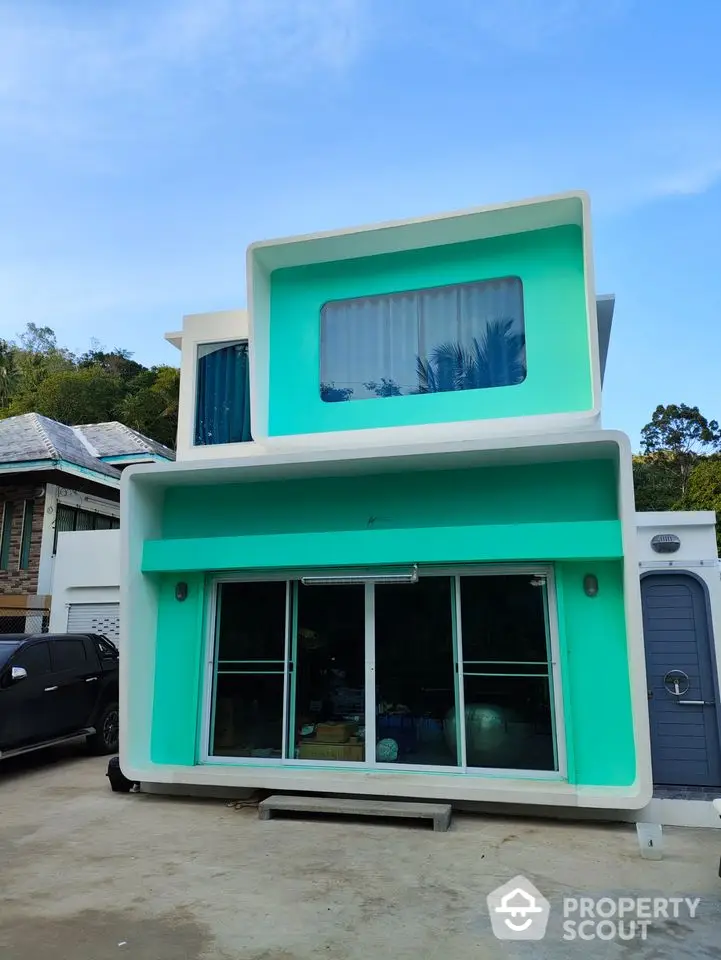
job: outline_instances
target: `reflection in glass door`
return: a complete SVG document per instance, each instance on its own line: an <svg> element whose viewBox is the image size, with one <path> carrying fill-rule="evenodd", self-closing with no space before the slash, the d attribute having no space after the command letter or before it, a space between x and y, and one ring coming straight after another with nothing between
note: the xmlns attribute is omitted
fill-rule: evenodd
<svg viewBox="0 0 721 960"><path fill-rule="evenodd" d="M289 757L304 760L342 762L363 762L365 758L365 658L366 632L365 585L306 585L294 583L294 652L292 658L295 668L291 676L291 701L289 711Z"/></svg>
<svg viewBox="0 0 721 960"><path fill-rule="evenodd" d="M548 631L546 578L529 574L460 576L459 588L464 695L465 747L467 766L527 770L558 770L552 688L552 664Z"/></svg>
<svg viewBox="0 0 721 960"><path fill-rule="evenodd" d="M281 759L283 743L283 715L286 657L287 586L285 581L268 582L222 582L217 585L216 619L214 712L211 725L210 754L216 756Z"/></svg>
<svg viewBox="0 0 721 960"><path fill-rule="evenodd" d="M560 771L555 716L547 582L545 574L502 572L455 574L448 571L421 577L411 582L366 581L313 584L296 581L220 581L216 586L209 748L210 757L273 761L378 765L445 770L452 768Z"/></svg>
<svg viewBox="0 0 721 960"><path fill-rule="evenodd" d="M459 752L454 739L447 736L447 731L455 716L457 700L453 618L454 596L454 578L447 576L421 578L414 584L378 584L375 589L376 759L380 763L395 763L431 766L455 766L459 764Z"/></svg>

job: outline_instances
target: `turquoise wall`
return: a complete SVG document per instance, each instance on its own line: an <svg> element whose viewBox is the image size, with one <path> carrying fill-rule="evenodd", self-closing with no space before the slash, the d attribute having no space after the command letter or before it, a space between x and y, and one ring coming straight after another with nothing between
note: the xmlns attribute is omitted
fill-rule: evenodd
<svg viewBox="0 0 721 960"><path fill-rule="evenodd" d="M615 464L609 460L489 467L461 470L422 471L345 477L289 480L226 486L171 487L165 494L162 529L165 539L304 533L316 531L375 530L427 527L602 521L617 520Z"/></svg>
<svg viewBox="0 0 721 960"><path fill-rule="evenodd" d="M270 355L269 432L271 436L582 411L592 407L592 382L581 227L570 225L533 232L353 260L274 270L270 280L270 342L261 345L259 355ZM490 389L333 403L320 400L320 311L326 301L519 275L523 283L528 375L522 384Z"/></svg>
<svg viewBox="0 0 721 960"><path fill-rule="evenodd" d="M635 758L624 612L620 527L617 517L615 469L610 461L588 461L579 463L190 488L176 488L166 491L162 540L146 542L145 570L154 570L160 585L151 758L155 763L187 765L197 762L203 662L205 572L233 566L225 551L233 544L243 569L280 568L356 563L387 564L400 543L410 559L430 562L524 559L524 551L537 560L555 560L562 678L570 782L589 785L628 786L635 779ZM590 572L599 577L599 595L588 599L583 590L583 577ZM189 582L189 597L180 604L173 594L178 578ZM468 554L459 555L459 541Z"/></svg>
<svg viewBox="0 0 721 960"><path fill-rule="evenodd" d="M625 786L634 783L636 762L624 607L622 561L593 563L563 563L556 566L562 668L564 677L564 700L570 773L574 782L607 786ZM595 573L599 583L598 595L593 598L586 597L582 582L587 573Z"/></svg>

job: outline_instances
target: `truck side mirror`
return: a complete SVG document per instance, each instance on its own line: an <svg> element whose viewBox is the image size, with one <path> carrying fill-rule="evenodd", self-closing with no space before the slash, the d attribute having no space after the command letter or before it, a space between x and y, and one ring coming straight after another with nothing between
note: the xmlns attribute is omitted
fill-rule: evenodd
<svg viewBox="0 0 721 960"><path fill-rule="evenodd" d="M13 666L11 669L11 680L13 683L20 682L28 677L27 671L24 667L18 666Z"/></svg>

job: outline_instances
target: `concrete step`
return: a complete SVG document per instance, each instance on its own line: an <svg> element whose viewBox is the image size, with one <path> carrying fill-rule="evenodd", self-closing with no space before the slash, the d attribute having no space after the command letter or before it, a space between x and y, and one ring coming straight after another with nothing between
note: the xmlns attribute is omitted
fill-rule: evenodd
<svg viewBox="0 0 721 960"><path fill-rule="evenodd" d="M321 796L272 795L259 803L259 819L268 820L277 812L296 812L300 813L421 819L432 819L434 831L448 831L451 822L452 806L448 804L386 800L368 800L351 797L338 798Z"/></svg>

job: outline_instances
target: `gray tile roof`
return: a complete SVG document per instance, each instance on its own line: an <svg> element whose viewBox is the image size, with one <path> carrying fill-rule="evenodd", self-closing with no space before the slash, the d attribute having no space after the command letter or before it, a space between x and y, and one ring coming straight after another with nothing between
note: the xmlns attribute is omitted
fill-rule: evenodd
<svg viewBox="0 0 721 960"><path fill-rule="evenodd" d="M114 456L125 456L149 454L169 460L175 460L175 453L164 445L145 436L117 421L80 425L73 428L77 433L81 434L100 458Z"/></svg>
<svg viewBox="0 0 721 960"><path fill-rule="evenodd" d="M73 428L35 413L31 413L0 420L0 464L24 463L29 461L66 462L92 471L110 478L119 479L120 471L96 457L82 436L78 435Z"/></svg>

